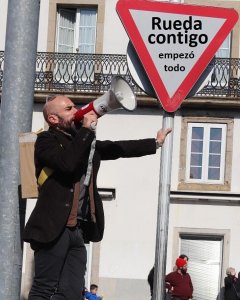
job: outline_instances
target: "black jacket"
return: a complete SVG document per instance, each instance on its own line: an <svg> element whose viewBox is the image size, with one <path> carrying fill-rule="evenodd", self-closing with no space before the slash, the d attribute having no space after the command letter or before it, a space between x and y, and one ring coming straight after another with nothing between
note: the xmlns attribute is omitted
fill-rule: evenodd
<svg viewBox="0 0 240 300"><path fill-rule="evenodd" d="M36 176L38 177L43 167L48 167L54 170L53 174L47 179L39 191L39 196L35 207L25 227L23 237L25 242L49 243L57 239L64 229L66 225L72 205L73 197L73 189L74 185L82 176L86 172L91 144L94 138L94 133L90 130L82 127L73 138L56 129L50 127L48 131L43 132L39 134L35 144L35 156ZM142 140L122 141L97 141L93 161L93 168L92 172L93 180L93 195L95 207L95 222L89 214L89 222L85 223L84 228L85 239L96 242L102 240L104 229L104 215L102 202L98 193L96 183L97 179L97 175L101 160L110 160L117 159L121 157L137 157L156 153L156 146L155 139L146 139Z"/></svg>
<svg viewBox="0 0 240 300"><path fill-rule="evenodd" d="M240 299L237 297L238 287L238 281L236 277L230 275L226 277L225 276L224 281L225 285L224 298L226 300L235 300Z"/></svg>

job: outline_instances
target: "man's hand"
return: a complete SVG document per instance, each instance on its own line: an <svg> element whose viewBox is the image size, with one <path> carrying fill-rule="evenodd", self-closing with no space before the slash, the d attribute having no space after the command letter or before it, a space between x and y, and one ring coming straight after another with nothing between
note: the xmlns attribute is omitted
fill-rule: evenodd
<svg viewBox="0 0 240 300"><path fill-rule="evenodd" d="M86 113L83 118L82 124L83 124L82 126L86 128L91 129L92 129L94 125L95 127L97 124L97 116L95 112L93 111L89 111L91 112Z"/></svg>
<svg viewBox="0 0 240 300"><path fill-rule="evenodd" d="M166 137L172 130L173 129L169 128L166 129L163 128L161 129L157 132L157 136L156 139L159 145L162 146L164 142Z"/></svg>

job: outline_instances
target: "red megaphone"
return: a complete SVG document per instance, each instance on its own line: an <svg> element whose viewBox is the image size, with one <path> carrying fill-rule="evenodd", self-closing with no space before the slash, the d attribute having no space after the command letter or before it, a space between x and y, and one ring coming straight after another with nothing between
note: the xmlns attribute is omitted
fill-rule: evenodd
<svg viewBox="0 0 240 300"><path fill-rule="evenodd" d="M93 110L99 118L100 117L110 111L120 108L122 108L129 111L133 111L136 107L136 99L134 94L131 88L125 79L118 75L113 77L110 88L105 94L88 104L79 109L74 116L74 121L76 125L81 122L85 114Z"/></svg>

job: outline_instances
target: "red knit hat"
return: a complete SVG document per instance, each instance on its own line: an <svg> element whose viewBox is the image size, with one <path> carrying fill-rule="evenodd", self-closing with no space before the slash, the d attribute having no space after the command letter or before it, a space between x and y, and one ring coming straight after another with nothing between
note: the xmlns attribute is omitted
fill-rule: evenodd
<svg viewBox="0 0 240 300"><path fill-rule="evenodd" d="M187 263L187 261L181 258L177 258L176 262L176 266L179 268L180 268L186 265Z"/></svg>

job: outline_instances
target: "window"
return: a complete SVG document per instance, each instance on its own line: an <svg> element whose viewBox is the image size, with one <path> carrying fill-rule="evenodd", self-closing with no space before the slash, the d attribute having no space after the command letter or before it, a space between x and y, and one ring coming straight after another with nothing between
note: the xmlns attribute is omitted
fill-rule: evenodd
<svg viewBox="0 0 240 300"><path fill-rule="evenodd" d="M223 236L212 236L180 234L180 241L181 243L180 248L180 253L185 253L189 258L188 267L188 271L191 277L194 289L193 298L197 300L216 300L219 293L220 288L221 276L222 262L223 252Z"/></svg>
<svg viewBox="0 0 240 300"><path fill-rule="evenodd" d="M216 53L216 57L221 58L230 58L230 52L231 36L231 32L224 41L223 43L220 47Z"/></svg>
<svg viewBox="0 0 240 300"><path fill-rule="evenodd" d="M96 36L96 32L97 12L95 8L84 8L70 9L60 8L58 11L57 34L56 52L71 53L77 52L82 53L95 53Z"/></svg>
<svg viewBox="0 0 240 300"><path fill-rule="evenodd" d="M197 123L188 123L187 150L186 175L186 181L190 182L205 183L213 183L224 184L225 155L226 141L226 124Z"/></svg>
<svg viewBox="0 0 240 300"><path fill-rule="evenodd" d="M57 33L57 39L56 48L57 52L66 53L79 53L81 54L86 53L91 54L95 53L96 33L97 11L93 8L74 8L70 9L64 8L59 8L58 12ZM73 84L75 85L83 83L91 83L94 79L94 62L90 58L87 65L81 63L81 60L77 54L68 58L64 58L56 64L54 72L58 82Z"/></svg>
<svg viewBox="0 0 240 300"><path fill-rule="evenodd" d="M223 62L221 63L216 63L214 69L211 82L217 85L225 87L229 80L229 71L230 65L225 63L223 66ZM229 34L221 46L216 53L216 58L221 58L230 59L231 34Z"/></svg>

